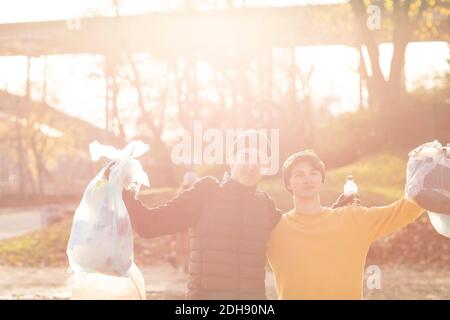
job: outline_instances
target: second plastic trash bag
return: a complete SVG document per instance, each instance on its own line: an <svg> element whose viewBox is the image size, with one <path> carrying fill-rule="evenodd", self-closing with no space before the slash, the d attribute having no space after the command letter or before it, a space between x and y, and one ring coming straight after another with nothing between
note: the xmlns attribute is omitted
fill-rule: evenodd
<svg viewBox="0 0 450 320"><path fill-rule="evenodd" d="M413 199L423 208L427 210L431 223L437 232L445 236L450 237L450 145L442 146L437 140L429 143L424 144L410 152L407 170L407 180L405 188L405 194L407 198Z"/></svg>
<svg viewBox="0 0 450 320"><path fill-rule="evenodd" d="M103 156L112 160L97 175L89 184L85 190L80 204L75 212L67 252L70 268L74 273L72 277L72 286L75 290L75 296L80 296L80 292L90 292L89 296L95 296L94 292L96 287L98 296L108 296L112 299L116 296L126 296L130 298L142 297L142 290L137 290L144 285L139 269L133 264L133 234L130 219L122 197L122 189L132 189L137 193L141 185L149 186L148 178L141 165L135 158L140 156L148 150L149 146L139 141L130 142L123 150L117 150L112 147L101 145L96 141L90 144L90 151L92 159L96 161ZM104 179L106 168L110 169L108 180ZM110 288L103 291L99 289L104 287ZM135 293L134 295L126 294L131 291ZM119 288L129 288L123 291Z"/></svg>

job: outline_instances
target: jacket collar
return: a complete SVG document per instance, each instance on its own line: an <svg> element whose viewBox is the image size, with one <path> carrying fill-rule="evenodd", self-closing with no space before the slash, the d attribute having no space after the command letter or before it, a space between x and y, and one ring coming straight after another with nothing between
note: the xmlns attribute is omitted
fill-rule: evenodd
<svg viewBox="0 0 450 320"><path fill-rule="evenodd" d="M222 183L225 189L232 190L233 192L245 194L251 194L255 193L257 186L257 185L252 186L248 187L243 185L237 181L231 178L231 175L227 172L224 176Z"/></svg>

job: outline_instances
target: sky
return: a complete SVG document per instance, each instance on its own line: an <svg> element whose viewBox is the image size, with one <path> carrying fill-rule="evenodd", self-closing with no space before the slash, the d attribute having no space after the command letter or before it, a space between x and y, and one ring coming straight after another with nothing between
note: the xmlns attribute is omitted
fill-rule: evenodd
<svg viewBox="0 0 450 320"><path fill-rule="evenodd" d="M81 16L93 14L114 15L114 10L110 7L114 0L20 0L0 0L0 23L70 19ZM187 0L119 0L121 4L121 14L126 15L140 14L148 12L177 10ZM330 3L328 4L347 2L344 0L256 0L236 1L230 0L236 7L240 7L244 5L248 7L257 6L289 6L311 4ZM200 0L201 5L200 9L223 8L228 1L222 0Z"/></svg>
<svg viewBox="0 0 450 320"><path fill-rule="evenodd" d="M91 78L101 60L100 57L85 55L65 55L42 58L34 58L32 62L31 77L37 84L42 77L44 65L46 65L48 79L47 88L56 99L51 103L56 107L72 115L80 117L100 126L104 125L104 81ZM331 96L335 98L331 106L332 112L337 113L355 110L358 106L359 98L359 87L357 70L359 58L357 51L353 48L342 46L297 47L296 55L298 65L306 69L313 65L315 70L311 83L314 101L318 103ZM112 0L80 0L76 1L58 0L0 0L0 23L69 19L97 14L106 15L114 15L110 4ZM433 79L436 75L443 76L448 68L449 48L447 43L435 42L433 43L412 43L407 46L405 72L407 90L411 90L417 81L422 80L425 86L431 87L435 84ZM5 89L16 94L23 94L26 75L26 57L0 57L0 89ZM155 11L176 10L183 1L161 1L122 0L121 15L140 14ZM281 6L317 3L337 3L346 1L317 1L257 0L244 2L246 6ZM381 47L380 60L384 74L387 75L392 51L392 45L384 43ZM211 75L211 71L206 64L200 64L198 74L200 81L207 81ZM119 103L121 108L126 108L126 100L130 96L124 95ZM202 1L207 4L201 9L210 9L212 4L226 2ZM38 87L32 98L40 99L40 91ZM243 1L235 1L236 6L241 6Z"/></svg>

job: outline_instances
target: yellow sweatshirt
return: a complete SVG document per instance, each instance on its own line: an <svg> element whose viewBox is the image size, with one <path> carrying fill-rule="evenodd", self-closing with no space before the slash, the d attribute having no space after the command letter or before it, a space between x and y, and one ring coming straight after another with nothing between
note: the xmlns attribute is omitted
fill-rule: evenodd
<svg viewBox="0 0 450 320"><path fill-rule="evenodd" d="M325 208L320 214L312 216L298 213L293 210L285 214L272 232L268 245L267 253L268 259L274 273L276 287L279 299L361 299L363 286L365 261L369 247L373 241L398 229L414 221L424 210L412 201L403 198L387 206L370 208L355 206L349 206L335 209Z"/></svg>

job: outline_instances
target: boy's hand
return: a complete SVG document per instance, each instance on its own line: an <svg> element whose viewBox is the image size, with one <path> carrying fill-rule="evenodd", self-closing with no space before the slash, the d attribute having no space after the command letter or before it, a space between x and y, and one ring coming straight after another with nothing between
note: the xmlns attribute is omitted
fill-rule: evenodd
<svg viewBox="0 0 450 320"><path fill-rule="evenodd" d="M135 197L137 196L137 191L135 191L131 182L133 181L128 181L126 176L126 179L123 184L124 184L125 187L123 189L129 192ZM106 169L104 175L103 173L103 178L107 180L109 180L109 176L111 172L111 168L116 164L116 161L113 160L106 164Z"/></svg>
<svg viewBox="0 0 450 320"><path fill-rule="evenodd" d="M126 204L127 202L132 202L137 200L137 196L133 191L124 189L122 191L122 198Z"/></svg>
<svg viewBox="0 0 450 320"><path fill-rule="evenodd" d="M110 162L106 164L106 169L104 173L104 178L107 180L109 180L110 171L111 167L115 164L115 161L111 160L113 161L110 161Z"/></svg>
<svg viewBox="0 0 450 320"><path fill-rule="evenodd" d="M358 193L347 196L346 196L343 194L342 193L336 201L331 207L333 209L345 206L354 204L358 206L360 205L360 197Z"/></svg>

